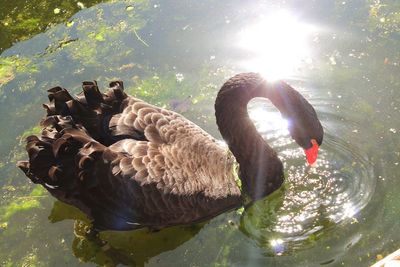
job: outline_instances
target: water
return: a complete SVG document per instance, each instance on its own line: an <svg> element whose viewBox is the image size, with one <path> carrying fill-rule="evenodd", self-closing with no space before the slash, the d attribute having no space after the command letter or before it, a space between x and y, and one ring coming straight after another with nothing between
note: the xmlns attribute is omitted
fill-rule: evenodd
<svg viewBox="0 0 400 267"><path fill-rule="evenodd" d="M0 265L9 266L109 265L190 266L366 266L376 261L377 255L386 255L400 246L398 215L400 211L400 202L398 197L400 161L399 120L400 97L399 54L400 4L395 1L314 1L306 4L302 1L149 1L83 1L66 4L61 1L42 2L2 1L0 16L0 123L1 127L0 160ZM15 161L25 158L23 137L38 131L35 127L45 112L39 105L47 100L45 90L59 84L77 93L81 81L95 79L104 87L111 79L123 79L129 93L155 104L178 111L218 138L212 103L220 86L230 75L244 71L259 71L270 79L283 78L307 97L316 109L326 132L317 167L306 167L303 153L289 137L283 121L267 101L255 100L248 107L258 129L278 152L285 164L286 180L283 188L244 212L231 211L199 225L170 228L154 233L143 230L118 233L105 231L98 239L85 234L88 224L80 212L55 200L39 187L33 186L15 166Z"/></svg>

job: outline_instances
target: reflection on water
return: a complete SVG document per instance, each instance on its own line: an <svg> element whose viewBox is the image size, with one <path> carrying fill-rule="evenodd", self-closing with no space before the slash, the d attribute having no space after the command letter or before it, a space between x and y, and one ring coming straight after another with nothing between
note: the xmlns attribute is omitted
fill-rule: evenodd
<svg viewBox="0 0 400 267"><path fill-rule="evenodd" d="M368 204L375 190L375 181L372 164L358 147L344 142L341 137L329 132L325 133L323 145L320 150L316 167L309 167L306 163L304 153L291 138L286 128L287 122L281 118L279 112L268 107L266 101L253 101L249 107L249 113L257 128L278 152L286 168L286 180L283 189L250 207L244 214L242 221L242 228L246 234L258 241L259 245L268 249L269 253L278 255L291 254L294 250L305 249L316 240L330 233L338 223L358 223L358 213Z"/></svg>
<svg viewBox="0 0 400 267"><path fill-rule="evenodd" d="M52 1L46 4L56 25L39 29L42 33L24 42L16 43L0 55L0 122L2 126L0 142L0 266L57 266L61 263L70 266L92 266L97 263L157 266L366 266L375 261L376 254L386 254L398 248L400 242L398 218L400 203L398 195L400 151L398 114L400 110L399 80L398 6L396 1L316 1L306 5L301 1L292 0L280 1L174 1L159 2L141 0L107 2L89 7L99 1L82 1L87 8L78 8L76 3L63 7L51 7ZM326 133L315 169L307 167L303 151L289 137L286 123L267 101L255 101L249 105L249 112L257 128L277 151L284 163L286 180L282 189L245 210L225 213L201 225L167 229L154 233L143 230L126 233L106 232L94 237L82 232L84 224L77 223L74 230L74 220L84 220L81 213L72 211L33 186L15 167L15 161L25 157L21 137L37 132L36 124L45 112L37 107L46 100L45 90L59 84L78 93L81 80L97 79L101 85L116 79L124 80L128 93L144 99L154 104L178 111L217 137L213 105L218 88L228 76L241 71L260 71L269 79L283 78L308 98L317 111ZM80 11L70 17L65 13L55 16L54 8ZM13 20L13 34L21 27L20 20ZM11 22L1 20L0 31L4 30Z"/></svg>
<svg viewBox="0 0 400 267"><path fill-rule="evenodd" d="M103 266L107 265L112 266L120 264L131 266L143 266L153 257L165 252L175 249L196 235L201 228L201 225L197 225L184 227L172 227L156 232L151 232L147 229L142 229L134 231L124 232L117 232L107 231L99 233L92 233L88 224L82 221L77 220L74 224L74 233L75 237L72 246L73 251L75 256L84 262L91 262Z"/></svg>
<svg viewBox="0 0 400 267"><path fill-rule="evenodd" d="M285 10L274 10L273 12L262 16L251 25L247 26L238 33L238 46L243 49L249 52L249 57L242 63L244 68L249 71L259 72L265 76L268 80L273 80L292 77L299 67L305 62L311 62L311 57L310 44L312 40L312 34L317 30L311 25L306 24L296 18L296 15Z"/></svg>
<svg viewBox="0 0 400 267"><path fill-rule="evenodd" d="M273 138L278 138L289 134L288 127L288 121L281 116L280 113L275 110L273 112L269 111L266 107L266 101L263 101L256 106L254 106L255 100L253 100L249 105L249 116L255 124L257 130L265 135L266 139Z"/></svg>

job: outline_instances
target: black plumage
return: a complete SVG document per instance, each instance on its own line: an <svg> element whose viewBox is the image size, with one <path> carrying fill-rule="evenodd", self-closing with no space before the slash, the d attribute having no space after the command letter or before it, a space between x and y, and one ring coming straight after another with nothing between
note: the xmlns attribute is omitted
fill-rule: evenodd
<svg viewBox="0 0 400 267"><path fill-rule="evenodd" d="M217 123L222 135L229 147L229 151L203 130L177 113L153 106L124 93L122 81L111 82L109 90L101 94L96 82L83 82L83 93L74 98L64 88L56 87L49 90L50 103L44 105L47 115L41 123L43 129L40 136L31 136L27 138L28 161L22 161L17 164L33 182L41 184L56 198L81 209L92 220L95 227L99 229L127 230L143 227L159 228L203 221L242 204L243 194L247 194L253 201L268 195L283 183L283 166L275 152L257 132L247 113L247 104L253 97L267 97L274 103L284 116L294 121L295 128L290 131L294 139L305 149L312 138L322 143L323 131L313 108L298 92L283 82L269 84L260 75L253 73L243 73L232 77L222 86L215 103ZM242 193L236 182L236 160L239 165L239 176L243 185Z"/></svg>

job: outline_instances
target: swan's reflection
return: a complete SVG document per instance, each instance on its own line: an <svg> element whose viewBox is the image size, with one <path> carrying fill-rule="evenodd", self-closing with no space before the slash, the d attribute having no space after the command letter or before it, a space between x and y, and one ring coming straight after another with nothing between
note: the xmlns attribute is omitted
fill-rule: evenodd
<svg viewBox="0 0 400 267"><path fill-rule="evenodd" d="M265 253L270 256L279 255L287 255L296 250L308 248L314 246L315 242L335 230L341 224L346 223L357 224L360 211L367 205L373 193L374 184L370 182L370 163L354 153L351 147L343 146L338 149L337 140L332 144L331 138L335 138L328 134L319 158L318 168L311 168L305 164L301 152L291 144L282 147L276 146L277 150L283 150L288 152L280 154L288 165L285 183L283 187L264 199L257 202L246 209L241 219L241 230L252 239L256 240L259 246L265 248ZM360 185L365 188L360 196ZM282 135L281 139L289 138Z"/></svg>
<svg viewBox="0 0 400 267"><path fill-rule="evenodd" d="M76 258L83 262L91 262L101 266L116 266L121 264L129 266L143 266L152 258L164 252L172 250L180 246L196 235L205 224L201 223L188 226L170 227L154 232L150 232L147 228L130 231L107 231L95 233L91 230L91 226L84 214L76 208L63 203L59 201L56 201L49 217L50 221L55 222L61 221L67 219L71 219L75 220L74 227L74 233L75 237L72 244L73 252Z"/></svg>
<svg viewBox="0 0 400 267"><path fill-rule="evenodd" d="M266 198L247 208L241 219L240 230L250 238L257 241L258 246L265 249L265 254L269 256L282 255L288 255L297 250L303 250L314 246L316 241L327 236L341 225L348 223L353 224L358 222L360 211L369 203L374 191L374 186L371 163L362 154L358 154L359 149L354 145L343 140L334 133L327 132L318 159L316 168L311 168L305 164L304 152L295 145L287 130L287 123L281 116L279 112L270 105L268 101L263 101L259 99L249 103L248 112L257 129L269 143L278 153L285 165L285 173L286 181L282 188ZM263 50L259 46L259 53L263 56ZM255 52L259 44L253 46ZM266 60L266 64L272 63ZM272 54L270 59L274 59Z"/></svg>

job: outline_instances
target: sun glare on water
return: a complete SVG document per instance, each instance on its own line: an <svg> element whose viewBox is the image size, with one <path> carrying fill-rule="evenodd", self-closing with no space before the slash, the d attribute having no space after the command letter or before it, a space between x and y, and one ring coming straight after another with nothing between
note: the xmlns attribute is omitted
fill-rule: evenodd
<svg viewBox="0 0 400 267"><path fill-rule="evenodd" d="M288 78L295 74L302 62L311 62L311 53L309 44L311 36L316 30L311 25L300 22L295 16L285 11L279 11L268 16L260 18L260 20L254 24L243 28L238 34L238 44L241 49L250 52L250 60L242 62L242 66L249 71L259 72L269 80L275 80L284 78Z"/></svg>
<svg viewBox="0 0 400 267"><path fill-rule="evenodd" d="M288 134L288 121L282 117L280 113L275 111L275 112L269 110L261 105L264 104L260 102L250 106L249 109L249 116L254 122L257 129L260 133L265 133L274 132L280 136Z"/></svg>

